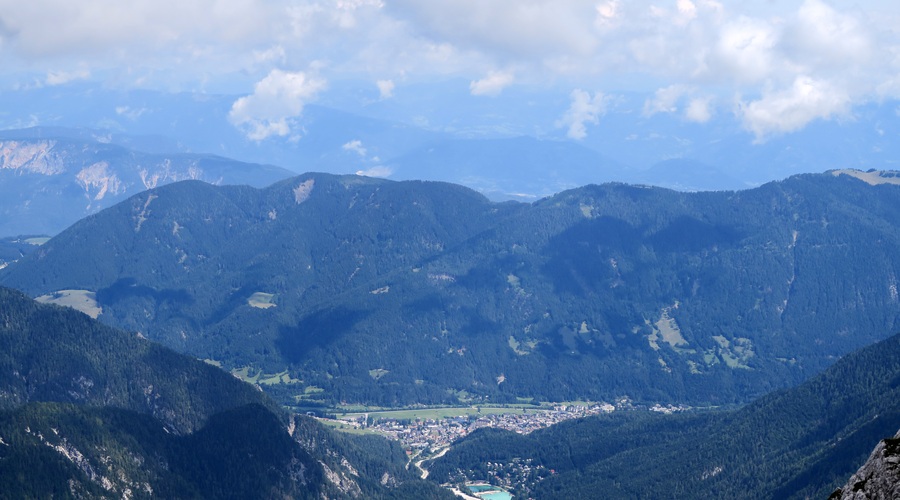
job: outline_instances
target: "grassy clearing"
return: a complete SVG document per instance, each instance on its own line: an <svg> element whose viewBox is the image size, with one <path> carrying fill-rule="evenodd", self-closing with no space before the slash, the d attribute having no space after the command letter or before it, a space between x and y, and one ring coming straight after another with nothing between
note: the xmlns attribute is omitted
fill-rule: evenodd
<svg viewBox="0 0 900 500"><path fill-rule="evenodd" d="M831 173L836 176L841 175L847 175L863 181L871 185L888 184L900 185L900 177L895 176L894 173L882 171L871 171L867 172L851 169L846 169L842 170L836 170Z"/></svg>
<svg viewBox="0 0 900 500"><path fill-rule="evenodd" d="M54 304L71 308L77 310L86 314L96 320L103 311L96 300L96 294L87 290L61 290L50 294L35 298L36 302Z"/></svg>
<svg viewBox="0 0 900 500"><path fill-rule="evenodd" d="M682 335L680 328L675 320L669 316L669 309L667 308L663 310L660 320L657 321L655 325L663 340L673 348L687 345L687 342Z"/></svg>
<svg viewBox="0 0 900 500"><path fill-rule="evenodd" d="M248 304L252 307L260 309L267 309L271 308L276 307L274 300L276 295L262 292L257 292L248 297Z"/></svg>
<svg viewBox="0 0 900 500"><path fill-rule="evenodd" d="M524 356L532 353L538 344L537 341L527 341L523 343L519 342L515 337L511 336L508 339L508 345L516 354L520 356Z"/></svg>
<svg viewBox="0 0 900 500"><path fill-rule="evenodd" d="M726 365L733 369L737 368L744 369L751 369L747 362L755 355L752 348L752 344L749 339L741 338L735 338L733 343L723 336L713 336L713 339L720 345L719 355Z"/></svg>
<svg viewBox="0 0 900 500"><path fill-rule="evenodd" d="M316 419L321 423L337 431L357 435L382 435L378 431L371 429L363 429L342 423L340 420L322 419Z"/></svg>
<svg viewBox="0 0 900 500"><path fill-rule="evenodd" d="M266 374L250 366L246 366L239 369L235 369L231 370L232 375L246 382L262 385L295 384L303 382L301 380L292 378L286 370L282 372L274 374Z"/></svg>

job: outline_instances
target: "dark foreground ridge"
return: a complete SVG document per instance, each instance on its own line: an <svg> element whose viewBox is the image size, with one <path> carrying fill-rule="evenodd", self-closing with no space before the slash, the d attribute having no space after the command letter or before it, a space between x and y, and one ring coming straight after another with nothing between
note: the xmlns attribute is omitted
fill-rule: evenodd
<svg viewBox="0 0 900 500"><path fill-rule="evenodd" d="M567 422L525 436L492 430L474 433L453 447L450 452L430 466L430 480L451 482L490 479L503 485L503 478L525 478L514 485L517 493L538 498L592 498L600 491L605 498L825 498L859 468L877 442L900 427L900 334L845 357L824 372L797 387L768 395L738 410L692 413L661 416L629 412ZM554 473L520 474L526 469ZM888 440L885 449L892 450L896 440Z"/></svg>
<svg viewBox="0 0 900 500"><path fill-rule="evenodd" d="M442 498L452 496L437 486L423 481L405 469L406 454L395 444L378 437L338 436L308 417L289 417L260 390L213 366L97 322L81 313L52 305L39 304L20 293L0 287L0 463L0 498L231 498L254 499L289 498Z"/></svg>

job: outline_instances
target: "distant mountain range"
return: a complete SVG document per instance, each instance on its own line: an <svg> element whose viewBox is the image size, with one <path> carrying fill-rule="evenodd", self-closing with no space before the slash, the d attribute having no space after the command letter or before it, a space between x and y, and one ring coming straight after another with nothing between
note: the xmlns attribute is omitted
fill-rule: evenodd
<svg viewBox="0 0 900 500"><path fill-rule="evenodd" d="M213 366L166 349L147 340L95 322L83 314L55 306L38 304L20 293L0 287L0 455L0 498L276 498L452 498L451 494L405 470L406 455L398 445L374 436L363 438L334 434L310 418L288 416L260 391Z"/></svg>
<svg viewBox="0 0 900 500"><path fill-rule="evenodd" d="M390 99L380 99L370 82L351 82L332 89L331 96L305 106L301 115L291 118L289 134L252 141L229 121L231 106L242 96L144 91L118 91L83 83L6 92L0 129L20 129L28 126L90 128L92 134L125 148L164 156L187 153L208 153L249 162L277 165L296 172L360 173L397 180L429 179L464 184L497 200L514 199L533 201L566 189L590 183L616 182L639 183L684 190L746 189L796 174L834 169L897 169L899 123L895 100L856 107L853 119L816 121L798 132L756 140L733 114L712 115L707 123L693 123L677 112L652 112L646 105L655 96L627 91L607 94L603 113L580 140L570 139L559 120L567 108L570 90L543 89L536 94L525 88L508 89L501 95L487 99L470 99L469 82L455 81L436 87L411 85ZM445 93L447 100L434 101L435 92ZM263 186L262 176L251 185Z"/></svg>
<svg viewBox="0 0 900 500"><path fill-rule="evenodd" d="M196 179L216 184L244 184L262 187L293 175L290 171L277 167L245 163L215 156L180 153L158 154L141 152L110 143L111 138L90 131L54 128L34 128L0 132L0 236L14 236L24 234L56 234L79 219L99 211L146 189L181 180Z"/></svg>
<svg viewBox="0 0 900 500"><path fill-rule="evenodd" d="M897 278L900 273L900 187L892 172L837 172L805 175L739 192L687 193L618 184L584 186L534 203L492 203L474 191L445 183L388 181L355 176L307 174L265 188L223 187L188 181L152 189L78 223L0 272L0 281L48 302L76 305L108 322L217 364L263 386L282 403L303 406L347 401L384 405L453 402L631 398L635 401L711 405L735 404L799 382L829 366L838 357L877 340L896 327L900 311Z"/></svg>

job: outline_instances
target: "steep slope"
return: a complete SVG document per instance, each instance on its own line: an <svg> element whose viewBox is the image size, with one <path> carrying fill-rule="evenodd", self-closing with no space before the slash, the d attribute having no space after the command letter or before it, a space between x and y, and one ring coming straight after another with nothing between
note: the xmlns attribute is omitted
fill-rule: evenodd
<svg viewBox="0 0 900 500"><path fill-rule="evenodd" d="M483 432L464 439L430 467L430 477L439 482L466 476L487 479L490 464L530 463L535 470L552 471L539 480L522 481L518 490L538 498L589 498L600 492L608 498L824 498L864 462L873 445L900 425L900 334L847 356L821 374L795 388L770 394L738 410L677 415L654 415L633 413L592 418L565 423L524 436L506 432ZM493 471L498 479L514 468L509 466Z"/></svg>
<svg viewBox="0 0 900 500"><path fill-rule="evenodd" d="M282 410L255 388L210 365L101 324L76 311L36 303L20 293L0 287L0 479L0 498L147 498L151 497L176 498L443 498L451 495L405 469L406 456L396 445L378 437L337 436L312 419L296 416L289 421Z"/></svg>
<svg viewBox="0 0 900 500"><path fill-rule="evenodd" d="M35 250L39 246L38 244L46 241L47 237L33 237L24 236L20 237L14 237L0 238L0 268L6 267L9 263L17 260L27 254Z"/></svg>
<svg viewBox="0 0 900 500"><path fill-rule="evenodd" d="M0 272L0 282L62 304L77 290L100 319L220 364L262 384L284 403L356 401L384 404L481 400L512 401L516 398L609 400L626 395L635 400L717 405L739 402L798 382L830 365L837 357L882 338L900 318L897 278L900 273L900 187L890 183L892 173L873 173L868 181L836 173L800 176L741 192L680 193L663 189L612 184L574 189L529 205L515 203L493 204L469 189L442 183L398 182L310 173L261 190L184 182L149 191L76 224L28 256Z"/></svg>
<svg viewBox="0 0 900 500"><path fill-rule="evenodd" d="M327 482L317 462L290 437L274 414L260 406L253 405L226 411L213 416L207 425L194 434L183 436L168 433L158 421L148 416L124 410L46 403L32 403L14 411L0 412L0 433L5 445L0 448L0 480L4 486L1 498L53 497L58 498L271 498L275 497L316 498L326 489Z"/></svg>
<svg viewBox="0 0 900 500"><path fill-rule="evenodd" d="M251 164L214 156L181 153L159 154L144 153L108 143L101 137L92 138L77 130L39 128L0 132L0 236L13 236L21 234L55 234L84 216L97 212L146 189L181 180L196 179L217 184L247 184L262 187L293 175L287 170L272 166Z"/></svg>
<svg viewBox="0 0 900 500"><path fill-rule="evenodd" d="M214 414L248 404L264 405L276 412L281 412L269 399L249 385L240 383L223 371L148 341L101 324L76 311L37 303L18 292L0 287L0 408L9 409L31 402L58 402L123 408L151 415L173 432L188 433L198 429Z"/></svg>
<svg viewBox="0 0 900 500"><path fill-rule="evenodd" d="M829 499L888 499L900 497L900 445L900 432L892 438L884 439L878 443L866 462L848 481L843 487L833 492Z"/></svg>

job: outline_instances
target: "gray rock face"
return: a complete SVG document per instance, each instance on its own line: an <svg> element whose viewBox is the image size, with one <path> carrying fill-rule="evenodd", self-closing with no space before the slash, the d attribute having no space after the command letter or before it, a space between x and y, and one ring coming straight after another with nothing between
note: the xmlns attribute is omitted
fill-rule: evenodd
<svg viewBox="0 0 900 500"><path fill-rule="evenodd" d="M851 477L846 485L832 493L829 499L853 500L872 499L900 499L900 431L892 438L882 440L876 447L865 464Z"/></svg>
<svg viewBox="0 0 900 500"><path fill-rule="evenodd" d="M28 131L0 131L0 236L56 234L79 219L98 212L142 191L166 184L186 180L200 180L213 184L244 184L263 187L296 174L278 167L246 163L215 156L183 153L161 154L146 153L104 142L102 138L74 138L63 135L52 138L20 138ZM52 131L61 134L74 132L61 129Z"/></svg>

